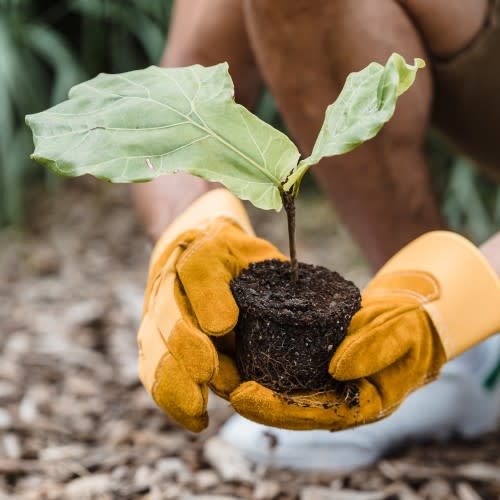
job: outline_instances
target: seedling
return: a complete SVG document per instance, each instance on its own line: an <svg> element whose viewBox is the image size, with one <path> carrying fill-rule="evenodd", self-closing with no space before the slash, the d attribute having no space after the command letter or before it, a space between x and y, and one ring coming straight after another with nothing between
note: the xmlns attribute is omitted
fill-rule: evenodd
<svg viewBox="0 0 500 500"><path fill-rule="evenodd" d="M347 153L374 136L393 115L398 97L412 85L418 69L426 66L421 59L415 59L414 65L408 65L400 55L392 54L384 66L374 62L361 71L350 74L337 100L327 108L324 122L310 156L301 160L298 149L288 137L264 122L234 101L234 88L225 63L210 67L194 66L168 69L155 67L119 74L102 74L71 89L68 100L46 111L25 117L34 134L35 150L31 157L61 176L76 176L87 174L113 182L145 182L164 174L184 171L222 184L240 198L251 202L258 208L280 210L283 206L287 215L289 235L290 267L288 274L292 281L292 288L299 288L298 279L299 266L295 248L295 200L305 173L322 158ZM342 313L348 321L359 304L359 292L353 295L351 306L346 305L338 290L333 292L330 306L320 312L322 336L332 330L331 319L345 332L347 327L344 320L339 322L338 315ZM327 361L340 341L327 339L318 347L327 353ZM303 327L288 318L283 336L293 323L297 332ZM343 281L338 286L352 294L349 282ZM304 326L310 327L315 321L306 314ZM301 303L299 310L307 310L308 306Z"/></svg>

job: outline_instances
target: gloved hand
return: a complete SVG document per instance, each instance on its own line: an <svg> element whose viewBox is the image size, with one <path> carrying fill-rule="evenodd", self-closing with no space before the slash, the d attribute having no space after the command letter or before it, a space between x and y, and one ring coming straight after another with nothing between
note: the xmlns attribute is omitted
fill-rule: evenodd
<svg viewBox="0 0 500 500"><path fill-rule="evenodd" d="M151 259L143 316L138 334L139 356L139 374L142 382L157 404L179 423L192 431L200 431L208 425L208 418L206 409L209 383L219 395L227 397L241 382L233 360L225 352L231 351L232 331L238 319L238 309L229 287L230 281L252 262L275 258L285 258L276 248L266 241L255 237L245 211L240 201L223 188L209 192L200 198L170 226L155 246Z"/></svg>
<svg viewBox="0 0 500 500"><path fill-rule="evenodd" d="M463 237L450 232L436 231L420 237L402 249L380 270L362 294L362 308L353 316L348 333L331 360L328 372L337 380L354 382L359 392L359 404L352 404L333 393L304 398L283 398L255 382L245 382L232 392L230 399L236 411L249 419L272 426L293 429L324 429L337 430L373 422L391 414L412 391L436 378L442 365L474 345L500 330L500 281L478 249Z"/></svg>
<svg viewBox="0 0 500 500"><path fill-rule="evenodd" d="M410 392L437 377L441 365L500 329L500 287L498 279L477 249L464 238L449 232L434 232L417 239L394 256L378 274L363 293L363 307L353 318L347 336L331 361L330 374L338 380L355 380L359 393L359 403L353 405L336 393L298 395L285 398L253 381L242 383L231 356L232 330L237 320L238 310L229 288L229 281L251 262L283 256L269 243L254 237L244 210L238 200L222 189L205 195L171 226L158 243L152 256L143 320L138 336L140 351L140 377L157 403L178 422L191 430L200 431L207 425L206 403L208 384L220 395L228 399L240 414L260 423L293 429L341 429L374 421L392 413Z"/></svg>

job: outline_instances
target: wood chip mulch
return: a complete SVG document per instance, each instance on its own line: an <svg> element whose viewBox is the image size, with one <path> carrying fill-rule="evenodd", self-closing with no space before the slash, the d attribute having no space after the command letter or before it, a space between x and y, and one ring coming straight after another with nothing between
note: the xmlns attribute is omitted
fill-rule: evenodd
<svg viewBox="0 0 500 500"><path fill-rule="evenodd" d="M136 334L141 307L150 247L137 222L125 187L86 183L72 183L51 197L35 194L29 201L27 230L22 234L11 229L0 232L0 500L78 499L211 500L250 499L351 500L412 499L453 500L500 499L500 431L477 440L408 445L373 466L352 473L319 474L278 471L233 460L216 435L218 428L232 412L225 402L212 401L210 429L197 436L180 429L156 408L140 385L136 373ZM325 201L310 202L306 218L299 215L299 252L304 260L338 268L362 285L368 274L353 246L335 220L325 230ZM256 220L262 233L286 239L284 220L259 213ZM327 262L325 238L336 248L336 262Z"/></svg>

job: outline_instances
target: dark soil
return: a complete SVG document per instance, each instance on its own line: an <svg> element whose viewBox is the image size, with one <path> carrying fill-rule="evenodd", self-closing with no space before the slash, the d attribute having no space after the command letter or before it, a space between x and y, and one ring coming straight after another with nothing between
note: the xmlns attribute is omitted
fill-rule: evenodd
<svg viewBox="0 0 500 500"><path fill-rule="evenodd" d="M300 263L298 282L291 283L290 263L277 260L270 260L252 264L231 282L231 288L240 309L240 315L236 331L236 362L243 380L254 380L275 391L288 394L298 391L324 391L338 388L328 372L328 365L333 354L344 337L353 314L359 309L361 302L360 292L354 283L323 267Z"/></svg>

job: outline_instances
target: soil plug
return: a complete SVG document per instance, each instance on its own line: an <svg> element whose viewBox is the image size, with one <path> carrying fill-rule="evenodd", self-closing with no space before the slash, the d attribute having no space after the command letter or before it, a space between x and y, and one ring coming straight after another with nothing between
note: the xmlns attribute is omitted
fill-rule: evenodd
<svg viewBox="0 0 500 500"><path fill-rule="evenodd" d="M328 372L328 365L333 353L345 336L351 317L360 308L361 298L358 288L351 282L346 280L337 273L320 266L299 263L299 278L290 284L290 263L277 260L268 260L253 264L232 281L231 288L240 309L240 315L236 329L236 362L243 380L255 380L265 386L278 392L291 393L295 391L326 391L334 388L334 382Z"/></svg>

